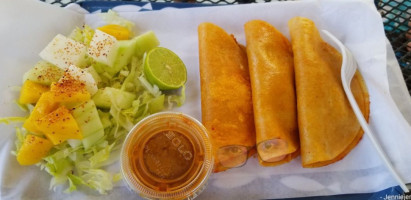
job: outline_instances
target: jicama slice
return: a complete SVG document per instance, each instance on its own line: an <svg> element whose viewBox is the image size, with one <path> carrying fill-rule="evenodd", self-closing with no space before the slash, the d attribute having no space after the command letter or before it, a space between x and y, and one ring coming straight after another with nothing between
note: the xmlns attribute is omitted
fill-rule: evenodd
<svg viewBox="0 0 411 200"><path fill-rule="evenodd" d="M60 34L59 34L53 38L53 39L39 54L41 58L51 63L64 70L70 66L73 65L81 66L85 60L86 53L87 49L85 45L66 37Z"/></svg>
<svg viewBox="0 0 411 200"><path fill-rule="evenodd" d="M116 38L115 37L108 34L99 30L95 30L95 32L88 48L88 50L87 54L95 60L95 61L100 62L111 67L112 67L118 52L117 50L118 48L118 43Z"/></svg>

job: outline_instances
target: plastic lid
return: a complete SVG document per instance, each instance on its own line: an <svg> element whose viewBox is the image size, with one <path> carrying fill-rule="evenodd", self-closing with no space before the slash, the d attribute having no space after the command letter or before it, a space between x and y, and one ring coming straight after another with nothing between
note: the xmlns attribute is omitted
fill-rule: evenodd
<svg viewBox="0 0 411 200"><path fill-rule="evenodd" d="M213 160L211 150L211 143L205 128L198 121L191 117L181 113L167 112L162 112L150 116L142 120L131 130L124 143L121 154L121 165L123 176L129 187L145 198L153 199L181 199L194 198L203 190L213 166Z"/></svg>

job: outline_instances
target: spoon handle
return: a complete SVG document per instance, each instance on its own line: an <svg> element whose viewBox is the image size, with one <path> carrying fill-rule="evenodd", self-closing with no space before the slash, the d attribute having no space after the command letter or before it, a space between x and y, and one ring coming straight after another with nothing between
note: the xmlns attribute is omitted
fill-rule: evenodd
<svg viewBox="0 0 411 200"><path fill-rule="evenodd" d="M343 61L342 59L341 76L342 84L347 97L354 112L362 128L371 141L378 154L389 171L395 179L404 192L408 193L409 191L405 183L401 178L398 173L392 165L388 158L387 154L383 150L379 142L375 137L363 115L352 93L350 86L351 81L358 67L355 59L349 49L344 46L335 36L326 30L322 30L325 35L337 45L342 55Z"/></svg>
<svg viewBox="0 0 411 200"><path fill-rule="evenodd" d="M346 93L352 108L362 128L371 141L373 145L377 151L378 154L389 171L396 180L397 182L404 192L408 193L410 191L409 190L402 179L394 168L391 163L388 159L388 157L384 151L373 133L368 125L368 124L358 106L351 91L347 91L344 86L344 89Z"/></svg>

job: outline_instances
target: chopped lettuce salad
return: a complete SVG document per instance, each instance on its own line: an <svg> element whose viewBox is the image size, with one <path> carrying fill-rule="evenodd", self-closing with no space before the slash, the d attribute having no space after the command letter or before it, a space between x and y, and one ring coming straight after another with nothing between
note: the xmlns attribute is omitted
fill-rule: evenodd
<svg viewBox="0 0 411 200"><path fill-rule="evenodd" d="M183 104L185 99L185 90L184 86L178 90L164 92L145 78L143 66L145 53L160 44L153 31L133 36L133 23L118 16L115 12L110 11L101 15L102 19L106 21L108 25L94 29L86 25L80 28L76 28L69 36L57 35L40 54L41 60L34 67L24 74L20 98L17 104L30 114L26 117L12 117L0 119L0 123L24 122L23 127L16 128L16 151L12 152L21 165L28 165L35 164L51 175L50 189L55 190L57 186L62 185L66 187L65 193L75 191L79 187L89 187L103 194L112 189L114 182L121 180L121 175L119 171L113 174L105 170L105 167L119 160L119 154L122 143L127 134L136 123L148 115Z"/></svg>

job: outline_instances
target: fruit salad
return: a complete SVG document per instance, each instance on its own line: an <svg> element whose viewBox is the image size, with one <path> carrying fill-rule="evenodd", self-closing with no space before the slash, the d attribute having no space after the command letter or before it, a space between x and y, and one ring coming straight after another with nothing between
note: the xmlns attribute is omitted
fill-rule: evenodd
<svg viewBox="0 0 411 200"><path fill-rule="evenodd" d="M148 115L183 104L185 98L184 84L186 80L186 70L184 64L178 56L169 50L159 46L159 42L154 32L150 31L136 35L133 31L133 23L120 17L115 13L111 11L100 15L108 23L96 29L86 26L77 28L68 36L57 34L39 54L41 60L24 74L18 104L23 109L29 114L24 118L13 117L1 119L0 122L21 121L23 126L16 128L16 159L20 165L36 165L52 176L50 185L53 189L59 185L66 185L66 192L71 192L80 187L88 187L94 189L103 194L112 189L115 182L121 179L120 168L115 172L106 171L106 167L116 162L119 158L119 151L126 135L136 123ZM172 77L161 73L161 69L167 69L169 74L179 74ZM150 57L150 62L145 62L147 52L153 52ZM158 83L169 83L171 88L163 85L159 89ZM159 76L152 72L160 72ZM167 51L167 55L160 53ZM148 71L150 77L146 79Z"/></svg>

